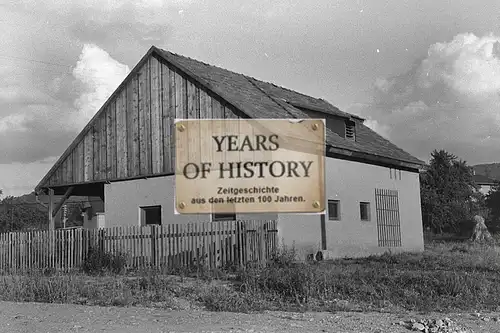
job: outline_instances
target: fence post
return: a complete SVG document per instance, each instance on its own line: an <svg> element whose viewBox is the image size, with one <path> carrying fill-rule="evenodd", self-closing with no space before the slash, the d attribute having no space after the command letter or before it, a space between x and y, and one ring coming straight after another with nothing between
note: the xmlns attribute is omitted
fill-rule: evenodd
<svg viewBox="0 0 500 333"><path fill-rule="evenodd" d="M154 225L150 225L151 235L151 254L150 261L151 259L150 266L151 268L155 267L156 263L156 226Z"/></svg>
<svg viewBox="0 0 500 333"><path fill-rule="evenodd" d="M265 248L266 244L265 245L264 230L264 225L265 221L261 221L259 224L259 229L260 237L259 235L260 241L260 252L261 266L265 266L266 264Z"/></svg>
<svg viewBox="0 0 500 333"><path fill-rule="evenodd" d="M99 252L104 252L106 248L105 247L105 241L104 236L105 238L105 231L104 229L100 229L98 235L98 242Z"/></svg>

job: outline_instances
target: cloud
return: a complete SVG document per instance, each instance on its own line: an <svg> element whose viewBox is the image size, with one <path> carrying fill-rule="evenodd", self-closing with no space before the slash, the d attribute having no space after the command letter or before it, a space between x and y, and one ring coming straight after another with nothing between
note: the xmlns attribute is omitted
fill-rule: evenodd
<svg viewBox="0 0 500 333"><path fill-rule="evenodd" d="M129 67L115 60L105 51L93 44L85 44L79 59L73 71L74 77L83 85L84 89L81 95L76 99L74 104L78 112L78 117L75 123L80 130L88 122L125 78L130 71Z"/></svg>
<svg viewBox="0 0 500 333"><path fill-rule="evenodd" d="M22 114L12 114L1 118L0 119L0 133L3 133L12 131L16 131L25 132L27 129L25 122L26 124L26 115Z"/></svg>
<svg viewBox="0 0 500 333"><path fill-rule="evenodd" d="M60 26L65 27L68 35L68 44L79 44L92 43L121 56L121 60L131 64L136 62L152 44L164 44L170 37L172 33L172 17L177 16L177 12L181 9L186 9L194 5L196 1L186 0L124 0L120 1L114 0L88 0L84 1L78 0L21 0L21 7L28 12L34 12L44 17L48 18L48 22L56 22Z"/></svg>
<svg viewBox="0 0 500 333"><path fill-rule="evenodd" d="M385 78L377 78L375 81L374 86L379 90L384 93L387 93L395 83L395 80L389 80Z"/></svg>
<svg viewBox="0 0 500 333"><path fill-rule="evenodd" d="M47 157L60 155L130 70L128 66L135 65L152 44L164 44L169 38L171 14L193 5L191 0L163 1L157 0L127 1L31 0L21 0L15 3L6 3L0 12L0 21L4 34L0 44L2 51L0 58L0 163L30 163Z"/></svg>
<svg viewBox="0 0 500 333"><path fill-rule="evenodd" d="M492 94L497 94L500 90L500 38L491 34L483 37L478 37L471 33L458 35L450 43L436 43L429 48L428 56L422 63L420 71L420 83L424 88L431 87L436 83L441 82L458 93L463 93L472 96L486 97Z"/></svg>
<svg viewBox="0 0 500 333"><path fill-rule="evenodd" d="M373 119L365 119L364 124L371 129L380 135L387 139L390 139L390 127L386 125L384 125Z"/></svg>
<svg viewBox="0 0 500 333"><path fill-rule="evenodd" d="M44 160L27 163L0 164L0 170L2 170L0 181L0 187L3 191L3 196L11 196L9 195L17 196L29 193L34 190L34 188L38 182L42 179L45 174L51 167L56 157L52 157Z"/></svg>
<svg viewBox="0 0 500 333"><path fill-rule="evenodd" d="M353 105L348 111L362 115L368 119L368 125L378 132L390 133L391 140L405 149L423 159L427 157L433 149L449 149L458 156L474 163L479 163L492 156L500 156L500 37L491 34L480 37L470 33L455 35L451 41L436 43L429 47L427 56L416 65L401 76L377 79L373 84L373 103L366 105Z"/></svg>

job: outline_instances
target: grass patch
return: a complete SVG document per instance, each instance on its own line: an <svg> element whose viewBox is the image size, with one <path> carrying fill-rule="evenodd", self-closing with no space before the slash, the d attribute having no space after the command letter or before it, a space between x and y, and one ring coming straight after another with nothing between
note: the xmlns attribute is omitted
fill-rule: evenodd
<svg viewBox="0 0 500 333"><path fill-rule="evenodd" d="M196 308L201 306L197 298L211 288L216 288L210 283L200 283L197 279L167 275L161 275L152 272L148 273L144 272L134 276L112 275L106 275L90 276L82 273L45 275L36 273L22 276L0 276L0 299L4 301L62 303L107 306L141 306L174 309L187 309Z"/></svg>
<svg viewBox="0 0 500 333"><path fill-rule="evenodd" d="M359 259L344 259L327 262L296 263L293 249L283 249L273 257L269 265L265 268L251 267L241 271L232 267L219 270L207 271L200 268L176 271L177 276L161 274L153 271L124 274L121 257L112 257L99 255L89 256L88 269L75 274L47 274L43 272L19 276L0 276L0 300L16 301L129 306L136 305L177 309L206 308L213 311L249 312L267 310L363 311L367 310L390 311L396 309L420 311L472 311L497 310L500 305L500 250L497 246L476 245L465 242L431 242L421 254L389 254Z"/></svg>
<svg viewBox="0 0 500 333"><path fill-rule="evenodd" d="M449 242L430 244L423 253L415 254L406 253L376 256L361 259L337 260L325 263L294 263L290 261L287 265L275 265L259 270L248 270L239 277L246 289L246 293L255 294L255 297L270 296L269 300L276 305L289 304L289 308L305 307L316 309L328 310L332 304L337 308L340 301L351 310L355 308L366 310L398 308L419 311L496 310L500 303L500 252L498 247Z"/></svg>

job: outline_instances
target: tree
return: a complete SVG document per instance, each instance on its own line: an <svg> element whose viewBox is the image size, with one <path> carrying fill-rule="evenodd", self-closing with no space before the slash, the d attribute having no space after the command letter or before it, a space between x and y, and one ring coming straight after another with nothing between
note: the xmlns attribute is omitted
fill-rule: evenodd
<svg viewBox="0 0 500 333"><path fill-rule="evenodd" d="M438 151L434 150L431 154L431 159L428 168L420 175L422 212L424 227L428 227L435 232L458 232L463 231L465 221L470 221L472 217L472 212L483 202L476 192L477 186L473 180L473 174L472 167L469 167L465 161L460 160L454 155L443 150Z"/></svg>
<svg viewBox="0 0 500 333"><path fill-rule="evenodd" d="M489 210L490 215L487 221L487 225L496 231L500 229L500 182L497 181L491 189L487 195L485 200L486 206Z"/></svg>
<svg viewBox="0 0 500 333"><path fill-rule="evenodd" d="M5 209L0 210L0 232L23 231L44 229L45 227L47 216L46 218L47 213L36 204L26 204L21 202L12 196L8 196L1 200L0 203Z"/></svg>

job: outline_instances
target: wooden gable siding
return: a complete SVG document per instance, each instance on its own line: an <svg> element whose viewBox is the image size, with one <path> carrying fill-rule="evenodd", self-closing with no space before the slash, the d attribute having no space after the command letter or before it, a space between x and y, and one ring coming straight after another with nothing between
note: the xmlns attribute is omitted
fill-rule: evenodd
<svg viewBox="0 0 500 333"><path fill-rule="evenodd" d="M152 55L136 72L106 104L82 138L62 161L43 187L53 187L83 183L121 180L143 176L150 176L173 173L175 162L175 141L174 122L176 118L192 119L203 118L222 118L237 119L239 113L231 106L177 69Z"/></svg>

